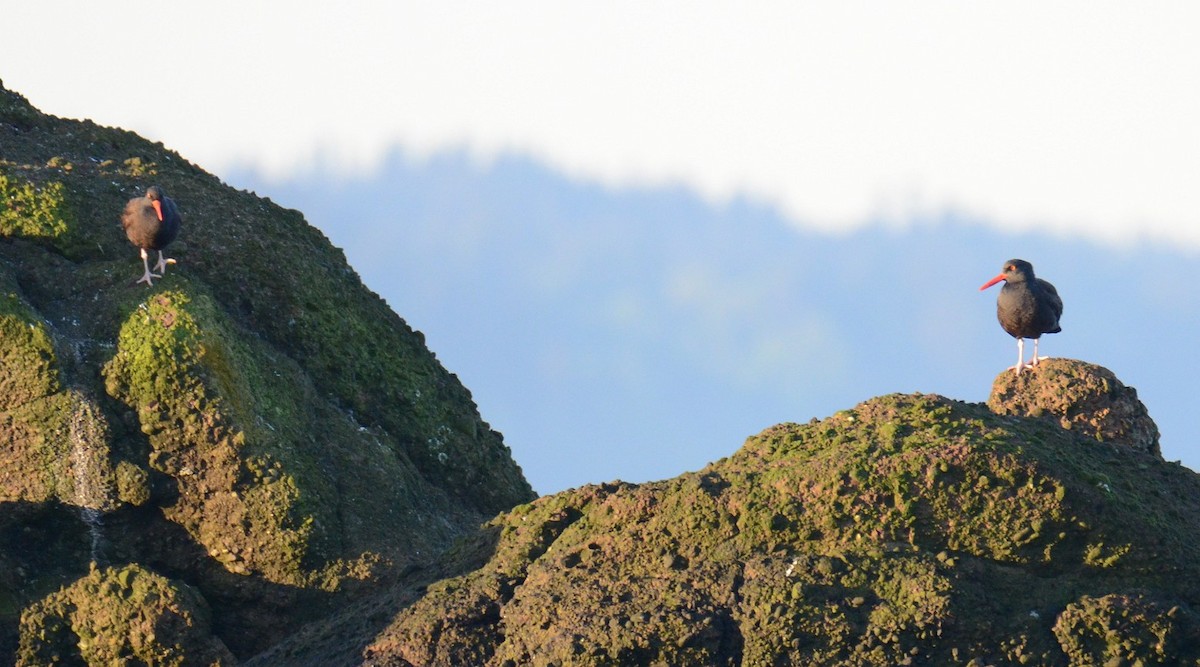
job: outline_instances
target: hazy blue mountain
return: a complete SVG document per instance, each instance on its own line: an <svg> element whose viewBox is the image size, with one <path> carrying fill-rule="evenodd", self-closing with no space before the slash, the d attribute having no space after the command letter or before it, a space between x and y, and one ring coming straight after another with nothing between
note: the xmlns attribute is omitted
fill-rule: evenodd
<svg viewBox="0 0 1200 667"><path fill-rule="evenodd" d="M741 200L717 207L684 188L612 189L569 178L532 160L509 156L484 165L456 151L417 161L397 149L375 174L358 179L316 172L275 183L246 170L228 180L298 210L342 248L363 280L415 328L424 331L429 346L473 393L484 418L500 431L537 492L548 493L589 482L667 478L732 453L729 444L781 421L807 421L890 391L939 393L963 400L984 401L996 374L1015 362L1016 346L994 317L996 290L977 291L1011 257L1025 258L1057 286L1065 302L1063 333L1043 339L1042 354L1083 359L1112 369L1137 390L1162 432L1163 457L1198 468L1200 426L1196 422L1200 298L1188 280L1200 273L1197 253L1147 244L1118 248L1047 234L1006 234L952 213L901 228L879 224L841 236L806 231L767 205Z"/></svg>

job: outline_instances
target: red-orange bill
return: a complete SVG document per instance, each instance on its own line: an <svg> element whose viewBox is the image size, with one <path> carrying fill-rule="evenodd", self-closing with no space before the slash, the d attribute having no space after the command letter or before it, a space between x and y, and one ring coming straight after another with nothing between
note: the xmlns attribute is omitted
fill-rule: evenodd
<svg viewBox="0 0 1200 667"><path fill-rule="evenodd" d="M1005 280L1005 274L1001 273L980 287L980 291L984 290L992 286L1001 281Z"/></svg>

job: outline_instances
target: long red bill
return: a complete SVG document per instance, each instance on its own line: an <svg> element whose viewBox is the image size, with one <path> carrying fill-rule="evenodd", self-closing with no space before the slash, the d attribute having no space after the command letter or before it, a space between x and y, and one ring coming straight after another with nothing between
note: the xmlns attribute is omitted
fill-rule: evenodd
<svg viewBox="0 0 1200 667"><path fill-rule="evenodd" d="M152 200L151 203L156 211L158 219L163 222L163 215L162 213L161 202L157 200Z"/></svg>
<svg viewBox="0 0 1200 667"><path fill-rule="evenodd" d="M1005 274L1001 273L980 287L979 290L982 291L992 286L1001 281L1005 280Z"/></svg>

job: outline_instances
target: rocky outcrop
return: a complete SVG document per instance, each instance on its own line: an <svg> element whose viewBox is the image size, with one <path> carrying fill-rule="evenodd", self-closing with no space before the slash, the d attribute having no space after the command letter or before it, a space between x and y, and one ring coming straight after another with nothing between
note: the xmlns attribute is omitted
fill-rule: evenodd
<svg viewBox="0 0 1200 667"><path fill-rule="evenodd" d="M97 570L26 609L21 620L21 644L16 664L28 667L64 663L76 656L86 664L206 665L232 665L236 660L222 642L211 634L211 613L201 596L185 584L170 581L135 565Z"/></svg>
<svg viewBox="0 0 1200 667"><path fill-rule="evenodd" d="M779 425L749 439L736 455L663 483L594 485L551 496L503 514L447 555L445 566L460 570L395 607L395 617L379 631L332 622L315 625L253 664L307 664L303 656L315 651L325 664L446 665L1033 665L1106 664L1115 659L1157 664L1194 664L1200 657L1194 534L1200 527L1200 476L1135 448L1103 442L1050 420L995 414L986 407L929 395L893 395L873 399L818 422Z"/></svg>
<svg viewBox="0 0 1200 667"><path fill-rule="evenodd" d="M93 588L94 564L133 563L150 578L160 577L212 610L212 624L188 626L243 658L263 650L304 622L330 612L408 569L423 567L460 536L499 512L535 497L501 438L480 416L467 390L442 367L413 330L362 284L341 253L297 213L224 185L176 154L128 132L44 115L0 85L0 456L0 532L11 539L0 541L0 652L15 654L21 610L36 607L62 629L52 648L66 661L88 656L72 642L80 630L60 618L64 591L72 600ZM183 209L184 229L170 251L180 262L152 287L134 284L141 263L118 223L123 204L153 183L162 184ZM44 655L27 631L20 638L22 655Z"/></svg>
<svg viewBox="0 0 1200 667"><path fill-rule="evenodd" d="M1066 429L1073 429L1098 440L1123 445L1161 457L1158 429L1134 388L1126 386L1108 369L1085 362L1067 359L1046 359L1035 368L1019 374L1007 371L997 376L987 405L997 414L1039 417L1054 420Z"/></svg>
<svg viewBox="0 0 1200 667"><path fill-rule="evenodd" d="M1194 537L1200 530L1200 477L1158 455L1157 431L1134 393L1103 368L1054 359L1027 373L1000 375L988 406L928 395L888 395L807 424L780 424L748 439L738 452L699 471L656 483L591 485L536 500L498 434L480 419L468 392L425 348L422 337L362 286L339 252L295 212L226 187L177 155L127 132L45 116L0 86L0 477L0 652L21 664L480 665L1049 665L1200 664L1200 567ZM134 283L142 268L116 222L121 206L152 182L163 183L184 209L184 229L173 251L181 262L151 289Z"/></svg>

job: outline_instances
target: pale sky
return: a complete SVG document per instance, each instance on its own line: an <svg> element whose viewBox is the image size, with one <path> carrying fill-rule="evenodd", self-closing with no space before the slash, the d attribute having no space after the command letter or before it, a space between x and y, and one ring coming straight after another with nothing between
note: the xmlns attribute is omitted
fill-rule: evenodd
<svg viewBox="0 0 1200 667"><path fill-rule="evenodd" d="M45 112L128 128L167 145L216 175L235 166L258 167L277 177L321 163L327 168L367 171L395 146L417 155L464 147L484 161L506 150L532 156L572 175L616 185L683 184L718 202L742 193L777 205L797 223L830 230L848 229L881 216L896 223L950 208L1014 230L1040 226L1120 243L1143 237L1200 251L1200 3L1028 2L458 2L40 2L7 3L0 21L0 79Z"/></svg>

